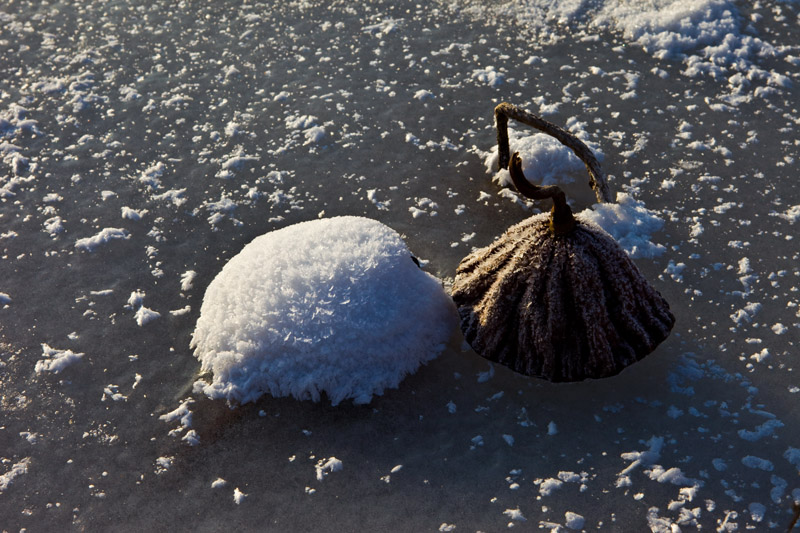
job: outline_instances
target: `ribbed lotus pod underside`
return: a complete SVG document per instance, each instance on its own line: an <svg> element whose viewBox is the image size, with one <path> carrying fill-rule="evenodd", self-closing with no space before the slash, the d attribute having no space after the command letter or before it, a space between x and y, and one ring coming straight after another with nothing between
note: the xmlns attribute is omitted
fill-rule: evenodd
<svg viewBox="0 0 800 533"><path fill-rule="evenodd" d="M451 294L459 310L462 330L473 349L482 356L524 374L558 382L610 377L650 353L669 335L675 320L665 299L650 285L624 251L610 235L592 223L577 217L575 226L567 235L554 236L549 213L532 217L512 227L490 246L473 252L460 263Z"/></svg>
<svg viewBox="0 0 800 533"><path fill-rule="evenodd" d="M670 333L674 320L667 302L647 281L619 244L607 233L593 223L573 215L563 192L557 186L539 187L528 182L523 174L520 154L509 155L507 127L509 117L553 135L583 160L589 173L590 183L600 202L609 202L610 193L600 166L589 148L572 134L511 104L503 103L495 108L501 169L507 167L516 189L530 199L553 199L553 212L534 216L512 227L491 245L470 254L459 264L452 290L452 296L458 308L465 337L478 354L521 373L554 381L575 381L612 376L653 351Z"/></svg>

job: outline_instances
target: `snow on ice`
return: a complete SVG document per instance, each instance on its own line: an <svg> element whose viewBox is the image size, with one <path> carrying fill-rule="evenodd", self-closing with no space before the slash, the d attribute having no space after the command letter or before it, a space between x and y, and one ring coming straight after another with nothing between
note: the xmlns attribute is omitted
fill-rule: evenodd
<svg viewBox="0 0 800 533"><path fill-rule="evenodd" d="M204 388L208 396L246 403L266 394L319 401L324 392L334 405L349 397L357 403L367 403L388 388L395 388L405 376L438 355L451 334L455 319L454 307L437 279L418 268L398 233L375 221L357 217L339 217L301 223L258 237L228 262L206 291L191 345L206 371L213 371L213 381Z"/></svg>

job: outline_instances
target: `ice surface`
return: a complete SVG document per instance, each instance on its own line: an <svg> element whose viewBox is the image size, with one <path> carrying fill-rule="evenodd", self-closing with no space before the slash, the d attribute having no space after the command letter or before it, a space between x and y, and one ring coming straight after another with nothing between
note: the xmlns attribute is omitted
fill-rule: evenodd
<svg viewBox="0 0 800 533"><path fill-rule="evenodd" d="M318 401L324 392L334 406L346 398L364 404L387 388L396 388L402 379L439 354L452 333L455 317L454 307L437 279L419 269L399 235L381 223L361 217L339 217L296 224L258 237L227 263L207 289L191 344L204 369L213 373L213 381L204 390L211 397L247 403L266 393Z"/></svg>
<svg viewBox="0 0 800 533"><path fill-rule="evenodd" d="M131 2L14 0L0 4L0 292L0 529L12 531L129 530L421 531L569 530L570 513L582 516L584 531L785 531L800 493L798 436L799 206L800 5L797 1L665 0L465 0L340 2L300 1ZM488 365L455 335L434 361L366 405L315 403L269 395L233 408L202 393L212 380L189 349L204 293L226 264L254 238L300 222L347 215L373 218L397 231L427 270L448 285L461 258L550 203L524 201L485 168L497 141L491 111L501 100L515 103L577 133L600 154L616 202L597 208L583 166L568 150L522 125L510 125L531 179L560 184L577 214L588 209L625 246L644 275L668 300L677 319L673 334L653 355L613 379L559 386L517 376L500 365ZM347 467L317 480L317 470L332 457ZM503 511L518 511L527 521L515 521Z"/></svg>

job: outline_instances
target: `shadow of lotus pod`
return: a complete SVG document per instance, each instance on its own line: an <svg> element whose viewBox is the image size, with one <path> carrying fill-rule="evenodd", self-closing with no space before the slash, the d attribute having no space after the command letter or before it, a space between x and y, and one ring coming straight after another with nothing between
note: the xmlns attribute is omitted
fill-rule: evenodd
<svg viewBox="0 0 800 533"><path fill-rule="evenodd" d="M574 381L612 376L653 351L669 334L674 322L668 303L648 282L618 243L604 230L587 220L573 216L562 191L557 187L536 187L525 180L518 154L508 157L507 135L503 135L508 116L552 134L581 157L590 173L590 182L601 202L610 196L602 171L588 148L568 132L508 104L500 104L496 109L501 164L508 162L512 180L519 191L531 199L553 198L553 212L533 216L510 228L490 246L474 251L460 263L452 289L452 296L458 308L464 337L478 354L521 373L554 381Z"/></svg>

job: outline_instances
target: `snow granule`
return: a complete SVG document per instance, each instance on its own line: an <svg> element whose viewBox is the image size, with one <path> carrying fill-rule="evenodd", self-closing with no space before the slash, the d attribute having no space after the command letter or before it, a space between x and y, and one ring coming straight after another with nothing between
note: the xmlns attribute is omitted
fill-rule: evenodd
<svg viewBox="0 0 800 533"><path fill-rule="evenodd" d="M138 326L143 326L148 323L160 317L160 313L143 306L141 306L135 313L134 317Z"/></svg>
<svg viewBox="0 0 800 533"><path fill-rule="evenodd" d="M200 444L200 438L198 433L194 430L189 430L182 438L181 440L191 446L196 446Z"/></svg>
<svg viewBox="0 0 800 533"><path fill-rule="evenodd" d="M742 458L741 461L743 465L749 468L758 469L765 471L773 471L774 467L773 463L769 460L750 455L749 455Z"/></svg>
<svg viewBox="0 0 800 533"><path fill-rule="evenodd" d="M778 335L782 335L788 331L788 328L781 323L775 323L771 328L774 333Z"/></svg>
<svg viewBox="0 0 800 533"><path fill-rule="evenodd" d="M540 484L539 488L539 492L541 496L548 496L552 494L555 490L560 489L564 482L554 478L550 478L545 480Z"/></svg>
<svg viewBox="0 0 800 533"><path fill-rule="evenodd" d="M203 388L207 396L247 403L266 393L318 401L325 392L334 406L348 397L363 405L385 389L397 387L402 379L442 351L456 324L455 307L437 279L418 268L398 233L376 221L359 217L339 217L300 223L257 237L226 264L207 289L191 344L205 371L213 371L213 382Z"/></svg>
<svg viewBox="0 0 800 533"><path fill-rule="evenodd" d="M515 509L507 509L502 513L507 516L512 520L517 521L526 521L526 519L522 513L519 508Z"/></svg>
<svg viewBox="0 0 800 533"><path fill-rule="evenodd" d="M187 292L193 287L193 283L197 273L193 270L188 270L181 275L181 292Z"/></svg>
<svg viewBox="0 0 800 533"><path fill-rule="evenodd" d="M36 373L45 373L43 372L59 373L67 367L81 359L85 355L82 353L75 353L70 350L61 350L55 349L46 344L41 344L44 358L36 362L35 369Z"/></svg>
<svg viewBox="0 0 800 533"><path fill-rule="evenodd" d="M585 521L584 517L576 513L569 511L565 512L565 526L570 529L575 530L581 530L584 526Z"/></svg>
<svg viewBox="0 0 800 533"><path fill-rule="evenodd" d="M331 457L328 459L321 459L315 467L317 480L322 481L329 473L341 471L343 468L343 462L335 457Z"/></svg>
<svg viewBox="0 0 800 533"><path fill-rule="evenodd" d="M762 504L757 502L753 502L749 504L748 508L751 518L755 522L761 522L764 518L766 511L766 507Z"/></svg>
<svg viewBox="0 0 800 533"><path fill-rule="evenodd" d="M121 239L126 240L130 238L129 234L126 230L118 228L105 228L93 236L79 239L75 243L75 248L89 252L93 252L101 245L109 242L113 240Z"/></svg>
<svg viewBox="0 0 800 533"><path fill-rule="evenodd" d="M4 474L0 475L0 495L7 490L14 480L16 478L27 473L28 471L28 467L31 461L30 456L12 465Z"/></svg>

